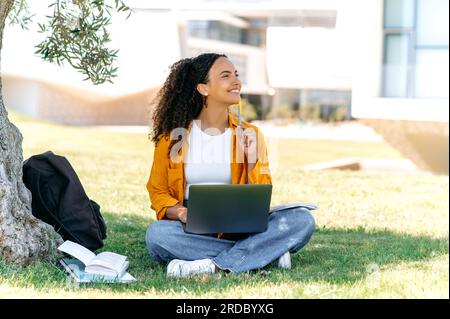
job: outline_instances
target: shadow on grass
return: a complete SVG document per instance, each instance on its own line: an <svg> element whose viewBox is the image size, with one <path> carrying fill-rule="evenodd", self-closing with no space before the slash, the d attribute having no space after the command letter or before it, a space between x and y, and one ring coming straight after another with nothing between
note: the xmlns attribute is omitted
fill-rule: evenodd
<svg viewBox="0 0 450 319"><path fill-rule="evenodd" d="M315 282L319 281L336 284L351 283L363 279L369 274L368 269L374 265L380 268L405 262L425 261L431 258L448 254L448 239L435 239L424 236L414 236L386 231L367 231L362 228L349 230L343 229L318 229L309 244L292 257L292 270L284 271L272 266L266 267L270 274L259 271L254 271L247 274L230 274L205 278L166 279L165 266L152 261L147 252L144 239L146 229L152 219L133 215L120 215L103 213L108 227L108 237L103 248L98 251L112 251L129 256L130 264L129 272L138 279L136 283L125 285L91 284L81 286L86 289L95 288L139 293L151 290L158 292L171 291L171 293L190 291L199 296L210 291L219 292L234 288L238 285L247 286L263 283ZM31 286L37 289L46 288L65 288L67 284L65 273L57 266L44 263L18 269L0 260L0 282L5 281L14 286Z"/></svg>

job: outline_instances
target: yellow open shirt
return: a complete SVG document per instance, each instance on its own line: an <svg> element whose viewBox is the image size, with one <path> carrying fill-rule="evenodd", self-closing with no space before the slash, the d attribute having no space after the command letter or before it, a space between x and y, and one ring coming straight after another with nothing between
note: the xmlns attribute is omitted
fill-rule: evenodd
<svg viewBox="0 0 450 319"><path fill-rule="evenodd" d="M167 208L183 202L186 183L184 172L184 164L189 148L189 134L192 123L187 130L187 135L176 157L172 160L169 156L169 148L171 140L166 136L160 139L155 147L153 163L147 186L151 203L151 208L156 211L156 215L158 220L164 219ZM248 183L257 184L272 184L266 146L263 135L256 126L243 121L243 125L248 128L252 128L255 132L257 137L257 156L256 163L253 169L248 172ZM231 184L247 184L247 164L242 160L236 159L243 159L243 151L241 147L237 146L236 135L237 121L233 116L229 115L229 126L232 130L232 139Z"/></svg>

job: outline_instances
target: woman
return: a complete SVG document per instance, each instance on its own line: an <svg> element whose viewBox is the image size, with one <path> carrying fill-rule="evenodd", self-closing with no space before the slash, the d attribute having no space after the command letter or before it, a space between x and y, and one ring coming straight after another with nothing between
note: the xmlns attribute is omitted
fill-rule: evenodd
<svg viewBox="0 0 450 319"><path fill-rule="evenodd" d="M261 268L277 260L280 268L291 268L290 253L294 253L308 243L315 229L315 221L306 208L291 208L270 215L266 232L238 237L223 233L212 236L184 233L181 222L185 223L188 215L187 206L190 185L198 183L259 184L272 184L264 139L256 127L244 121L241 125L228 111L228 106L239 103L241 86L236 69L225 55L209 53L192 58L183 59L171 66L170 74L159 93L153 117L152 139L155 143L154 159L147 187L152 205L158 220L149 225L146 235L146 242L149 254L155 261L167 263L167 275L179 277L216 272L221 269L238 273ZM257 134L246 134L250 131Z"/></svg>

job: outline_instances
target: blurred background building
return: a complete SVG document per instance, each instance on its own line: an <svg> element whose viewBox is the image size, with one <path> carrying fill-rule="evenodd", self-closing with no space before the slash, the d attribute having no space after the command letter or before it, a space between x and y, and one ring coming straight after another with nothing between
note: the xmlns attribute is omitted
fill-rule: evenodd
<svg viewBox="0 0 450 319"><path fill-rule="evenodd" d="M181 58L194 56L204 52L218 52L227 54L239 70L243 86L242 93L247 102L254 110L254 119L281 118L339 120L358 118L372 127L420 167L439 172L448 172L448 112L449 0L372 0L368 1L348 0L257 0L223 1L217 0L163 1L125 0L134 12L127 21L121 16L115 16L111 27L112 47L120 48L118 63L119 72L114 84L95 86L83 81L81 76L69 67L62 68L43 62L33 54L35 46L43 36L37 32L37 22L30 26L30 31L22 31L16 26L6 28L2 53L3 92L7 107L37 117L68 124L84 125L101 124L136 125L149 123L150 103L167 75L168 67ZM36 13L35 22L42 21L48 9L45 1L29 1L30 11Z"/></svg>
<svg viewBox="0 0 450 319"><path fill-rule="evenodd" d="M378 0L374 1L355 2L352 7L358 13L356 17L354 38L359 44L355 48L358 58L354 60L354 67L352 87L352 115L373 128L385 138L388 142L413 161L420 168L434 172L448 174L449 170L449 2L445 0Z"/></svg>
<svg viewBox="0 0 450 319"><path fill-rule="evenodd" d="M272 111L272 117L294 116L301 106L319 106L322 117L328 117L334 108L341 106L345 117L350 118L351 82L351 59L347 52L351 43L351 23L347 18L353 14L351 7L344 5L346 1L315 0L291 1L125 1L134 10L128 21L116 15L111 28L113 46L120 48L118 64L119 75L114 84L95 87L83 81L81 77L68 67L63 69L40 61L34 54L34 47L42 37L35 25L30 26L30 31L26 32L15 26L6 28L2 61L5 98L9 107L31 115L70 124L148 124L148 102L163 82L170 64L181 58L194 56L204 52L218 52L227 54L239 70L243 85L243 96L255 109L257 119L263 119ZM40 21L48 9L42 2L28 1L32 12L36 12L35 22ZM30 92L24 97L23 91Z"/></svg>

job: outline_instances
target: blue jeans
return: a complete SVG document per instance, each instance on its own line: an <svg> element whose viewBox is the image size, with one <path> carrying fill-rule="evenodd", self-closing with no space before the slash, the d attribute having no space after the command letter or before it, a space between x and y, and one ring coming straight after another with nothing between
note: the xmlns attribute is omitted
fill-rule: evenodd
<svg viewBox="0 0 450 319"><path fill-rule="evenodd" d="M185 233L180 221L168 220L156 221L149 225L146 234L146 243L148 251L152 259L158 262L167 263L173 259L194 260L210 258L218 268L238 273L261 268L277 260L281 256L288 251L295 253L308 243L315 229L315 221L309 210L305 208L298 207L269 214L268 227L265 232L253 234L245 238L236 241L208 236Z"/></svg>

